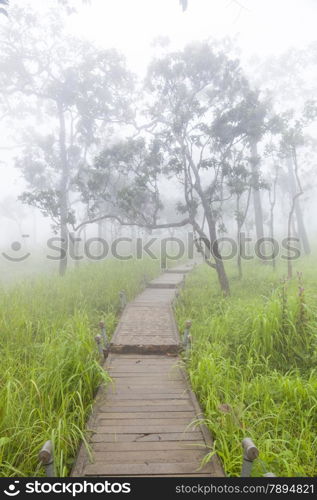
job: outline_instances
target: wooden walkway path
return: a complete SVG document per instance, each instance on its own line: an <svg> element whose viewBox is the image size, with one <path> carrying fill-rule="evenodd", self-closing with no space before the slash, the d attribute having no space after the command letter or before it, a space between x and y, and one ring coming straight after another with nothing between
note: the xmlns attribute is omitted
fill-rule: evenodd
<svg viewBox="0 0 317 500"><path fill-rule="evenodd" d="M113 381L108 387L99 389L94 405L94 409L87 426L90 437L91 457L87 452L86 447L82 444L72 472L72 476L207 476L219 477L224 476L219 460L215 457L205 466L201 468L201 461L212 448L212 440L206 428L198 422L201 412L195 396L190 389L178 355L180 345L180 341L172 310L172 302L188 268L179 268L164 274L154 281L131 303L126 307L112 339L110 354L105 364L105 369L109 372Z"/></svg>

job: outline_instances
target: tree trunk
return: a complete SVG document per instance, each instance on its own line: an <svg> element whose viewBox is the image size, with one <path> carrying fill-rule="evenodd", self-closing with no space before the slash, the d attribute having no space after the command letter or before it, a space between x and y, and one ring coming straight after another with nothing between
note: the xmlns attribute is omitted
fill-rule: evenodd
<svg viewBox="0 0 317 500"><path fill-rule="evenodd" d="M277 186L279 175L279 168L277 165L276 169L275 176L273 184L273 190L269 191L270 213L270 220L269 224L270 230L270 236L273 242L275 237L274 226L275 221L274 216L274 212L276 204L276 198ZM274 254L274 250L273 248L273 254L272 265L274 272L276 269L276 259Z"/></svg>
<svg viewBox="0 0 317 500"><path fill-rule="evenodd" d="M237 194L236 203L236 210L237 230L237 246L238 250L237 257L237 262L239 280L240 278L241 280L243 275L242 270L241 247L241 229L240 208L240 198L239 194Z"/></svg>
<svg viewBox="0 0 317 500"><path fill-rule="evenodd" d="M98 223L98 237L99 243L98 245L100 253L104 252L103 251L104 246L103 245L103 229L104 221L102 220L101 219Z"/></svg>
<svg viewBox="0 0 317 500"><path fill-rule="evenodd" d="M241 251L241 229L242 228L238 227L238 241L237 239L238 247L237 263L238 269L238 274L239 280L241 280L243 276L242 266Z"/></svg>
<svg viewBox="0 0 317 500"><path fill-rule="evenodd" d="M291 164L292 166L294 163L294 188L295 190L292 197L292 201L288 219L288 236L289 242L292 235L292 226L293 216L295 212L296 204L298 202L298 198L303 194L303 191L299 175L299 167L297 159L297 155L296 146L293 146L292 151L292 158L293 160ZM288 277L290 280L293 276L293 267L292 262L290 256L290 249L288 243ZM296 192L296 186L298 186L298 190Z"/></svg>
<svg viewBox="0 0 317 500"><path fill-rule="evenodd" d="M219 284L224 295L230 295L230 290L229 281L227 276L222 258L220 254L217 239L216 224L211 209L203 189L202 189L200 176L197 168L190 153L185 147L183 139L179 139L179 142L182 149L184 168L184 190L185 198L188 209L190 219L193 219L193 230L199 230L198 234L205 237L204 233L195 221L195 217L191 213L191 200L189 197L190 188L188 191L188 186L194 187L191 176L188 172L186 165L188 161L193 174L195 178L195 190L201 199L204 215L204 219L207 223L209 231L209 252L214 258L215 262L214 267L217 273Z"/></svg>
<svg viewBox="0 0 317 500"><path fill-rule="evenodd" d="M270 236L273 242L274 238L274 206L272 207L271 205L270 218ZM272 261L272 265L274 272L276 269L276 260L274 255Z"/></svg>
<svg viewBox="0 0 317 500"><path fill-rule="evenodd" d="M206 219L208 224L210 237L210 243L212 251L213 256L215 261L215 268L217 273L219 284L224 295L229 297L230 293L230 287L228 278L225 269L222 257L220 253L217 238L216 225L214 220L210 216L206 215Z"/></svg>
<svg viewBox="0 0 317 500"><path fill-rule="evenodd" d="M251 164L253 183L253 200L255 216L256 236L258 240L263 239L264 235L263 212L259 184L260 177L259 172L259 160L257 146L257 142L254 140L252 140L251 145Z"/></svg>
<svg viewBox="0 0 317 500"><path fill-rule="evenodd" d="M68 229L67 225L68 215L68 183L69 177L66 144L66 130L64 112L62 103L58 103L59 124L60 128L59 133L59 140L60 156L62 175L61 173L60 192L60 226L61 248L61 256L59 264L59 273L62 277L66 273L68 260Z"/></svg>
<svg viewBox="0 0 317 500"><path fill-rule="evenodd" d="M230 288L228 278L225 269L224 264L222 259L215 259L216 269L217 274L219 283L222 291L225 296L229 296L230 294ZM218 247L218 243L216 243L217 248Z"/></svg>
<svg viewBox="0 0 317 500"><path fill-rule="evenodd" d="M309 255L311 252L310 244L308 238L306 228L304 223L303 216L299 200L296 198L295 205L295 209L294 209L297 222L298 235L302 245L304 251L306 255ZM295 197L296 189L296 182L294 172L293 162L291 158L287 158L287 166L289 178L290 190L291 198Z"/></svg>

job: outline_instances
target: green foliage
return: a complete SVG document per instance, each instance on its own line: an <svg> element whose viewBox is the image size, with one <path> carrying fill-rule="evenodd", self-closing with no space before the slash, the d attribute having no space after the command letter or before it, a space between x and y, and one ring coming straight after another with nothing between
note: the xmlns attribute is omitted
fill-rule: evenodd
<svg viewBox="0 0 317 500"><path fill-rule="evenodd" d="M214 275L210 270L203 266L188 278L186 287L182 293L176 311L181 330L187 317L192 319L193 352L189 364L190 379L206 414L206 422L215 438L216 449L223 462L227 474L233 476L240 475L242 461L241 440L247 436L252 437L260 449L260 458L254 467L254 475L259 476L269 470L280 476L314 476L317 471L316 455L317 449L316 433L317 347L316 275L313 271L315 263L300 264L304 278L300 275L292 281L282 282L264 266L249 264L246 268L245 278L240 282L232 277L232 298L221 299ZM306 285L304 291L302 278Z"/></svg>
<svg viewBox="0 0 317 500"><path fill-rule="evenodd" d="M0 85L4 90L10 101L10 109L13 102L18 109L15 119L21 115L28 119L27 129L23 132L23 141L25 145L16 161L16 165L21 171L26 181L27 191L19 198L25 203L40 209L43 214L52 220L54 230L58 230L61 225L76 225L76 215L81 214L81 208L76 205L71 207L71 195L78 187L76 180L79 172L87 163L91 150L95 151L101 139L109 138L113 132L114 123L130 121L131 113L129 106L134 84L132 76L125 66L124 58L114 49L101 49L88 42L67 34L61 7L49 10L44 19L31 9L11 8L10 21L1 32L0 41Z"/></svg>
<svg viewBox="0 0 317 500"><path fill-rule="evenodd" d="M84 201L89 202L91 216L96 216L107 202L109 214L121 216L124 221L145 226L155 224L158 211L162 206L159 198L158 185L159 176L161 172L161 152L155 140L147 142L142 138L118 141L113 145L103 149L95 160L94 165L83 169L78 177L77 182Z"/></svg>
<svg viewBox="0 0 317 500"><path fill-rule="evenodd" d="M56 471L61 476L67 476L77 451L80 439L85 439L84 430L96 389L100 383L109 381L109 377L100 367L94 339L100 319L104 321L110 334L114 331L120 306L118 292L125 288L129 300L140 291L143 285L143 275L154 276L158 270L153 261L125 262L108 261L104 263L89 264L70 272L63 280L57 277L42 277L19 284L7 291L0 292L0 362L1 366L0 385L0 476L31 476L42 474L44 470L38 470L38 452L46 440L50 439L54 442Z"/></svg>

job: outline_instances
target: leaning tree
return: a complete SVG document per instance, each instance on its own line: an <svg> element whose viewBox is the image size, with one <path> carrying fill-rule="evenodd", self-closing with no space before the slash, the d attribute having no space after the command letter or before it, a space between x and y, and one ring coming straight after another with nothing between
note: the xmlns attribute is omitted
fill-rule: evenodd
<svg viewBox="0 0 317 500"><path fill-rule="evenodd" d="M196 236L195 240L207 263L216 270L222 291L227 295L231 291L217 241L217 226L221 222L224 191L223 186L231 171L231 157L233 148L242 143L249 144L251 134L259 130L263 121L263 110L259 105L256 95L250 89L237 60L229 58L221 48L214 49L207 43L190 45L182 51L171 53L156 60L149 67L144 89L146 93L144 112L148 121L139 128L140 138L133 138L110 149L106 149L97 161L98 169L97 175L104 175L110 165L115 164L117 171L126 182L113 199L114 204L121 214L105 213L97 218L115 218L127 225L134 224L152 229L187 226L192 228ZM175 188L181 197L175 202L179 220L162 220L162 178L169 181L171 197ZM93 196L101 197L97 189ZM85 223L97 220L93 217Z"/></svg>

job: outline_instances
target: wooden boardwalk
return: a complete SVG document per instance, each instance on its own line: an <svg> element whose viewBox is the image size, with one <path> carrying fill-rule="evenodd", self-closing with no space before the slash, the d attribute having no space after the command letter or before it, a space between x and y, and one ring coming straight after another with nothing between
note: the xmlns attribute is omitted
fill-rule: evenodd
<svg viewBox="0 0 317 500"><path fill-rule="evenodd" d="M212 440L206 428L199 423L201 412L195 396L191 391L178 354L180 341L172 310L172 302L178 287L183 281L184 275L190 268L179 268L170 273L165 273L159 278L151 282L148 288L126 307L112 339L110 354L105 364L105 368L109 373L113 381L108 387L99 389L94 405L94 409L87 426L91 456L82 444L71 476L215 476L224 476L219 460L215 457L205 466L201 468L201 461L212 448Z"/></svg>

